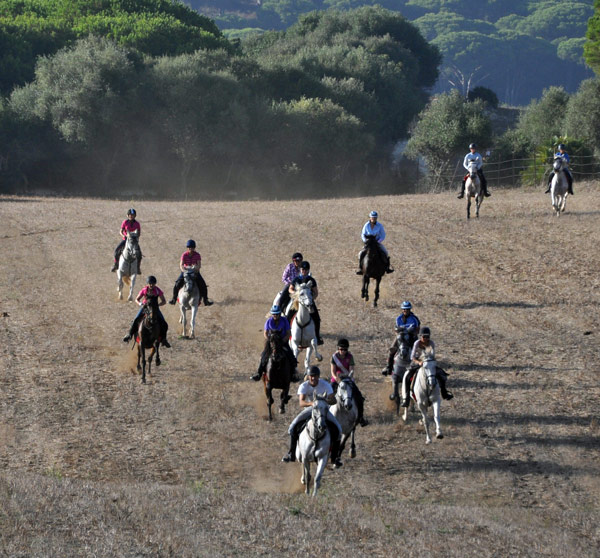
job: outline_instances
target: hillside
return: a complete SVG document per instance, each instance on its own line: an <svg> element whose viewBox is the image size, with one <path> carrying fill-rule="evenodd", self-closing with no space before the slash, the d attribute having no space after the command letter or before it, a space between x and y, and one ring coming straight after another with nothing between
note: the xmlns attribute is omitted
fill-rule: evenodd
<svg viewBox="0 0 600 558"><path fill-rule="evenodd" d="M483 203L480 220L465 221L465 204L449 194L289 202L199 203L0 197L1 356L0 383L0 554L8 556L381 556L486 557L501 556L596 557L600 549L600 429L598 423L600 353L598 184L576 184L565 214L557 219L541 191L497 190ZM326 469L321 494L315 501L301 493L299 465L279 462L287 447L287 428L298 406L268 424L261 386L247 379L256 369L261 348L261 328L288 259L295 250L302 251L319 283L325 365L341 335L349 338L370 425L357 431L358 455L340 470ZM142 226L143 272L155 274L168 295L178 272L178 259L188 238L197 240L213 306L199 310L196 341L177 338L177 309L165 306L173 349L161 351L163 362L144 387L133 370L135 354L121 341L137 309L116 299L116 277L109 270L120 224L129 205L135 206ZM389 404L390 381L380 375L401 302L410 299L420 320L431 327L441 363L449 372L455 399L442 405L443 438L427 446L415 413L405 426ZM396 272L384 278L379 309L360 301L360 279L354 273L361 227L370 209L379 209Z"/></svg>

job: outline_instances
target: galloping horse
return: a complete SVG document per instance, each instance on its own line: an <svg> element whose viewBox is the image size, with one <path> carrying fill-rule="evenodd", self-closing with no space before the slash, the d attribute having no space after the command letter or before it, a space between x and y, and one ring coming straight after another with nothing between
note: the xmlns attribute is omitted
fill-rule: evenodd
<svg viewBox="0 0 600 558"><path fill-rule="evenodd" d="M128 301L133 301L133 290L136 279L138 267L138 260L139 242L138 244L139 231L127 232L127 237L126 244L120 256L117 273L119 300L123 300L123 293L122 293L124 281L129 284L130 288L129 292Z"/></svg>
<svg viewBox="0 0 600 558"><path fill-rule="evenodd" d="M283 341L278 333L272 333L266 341L265 350L270 352L266 366L266 373L263 377L269 415L269 421L273 420L271 407L274 402L272 395L272 389L281 389L279 412L281 414L285 414L285 406L291 398L289 394L289 388L293 371L289 361L283 348Z"/></svg>
<svg viewBox="0 0 600 558"><path fill-rule="evenodd" d="M475 161L471 161L468 166L468 176L465 183L465 196L467 200L467 219L470 219L471 199L473 197L475 198L476 208L476 217L479 218L479 210L484 196L477 170L477 165Z"/></svg>
<svg viewBox="0 0 600 558"><path fill-rule="evenodd" d="M150 296L144 306L144 315L138 326L138 331L136 340L137 344L138 354L137 370L142 372L142 383L146 383L146 362L145 349L152 349L148 360L148 373L150 375L153 356L156 352L156 365L160 366L161 363L159 351L160 337L161 336L159 315L158 300L156 296ZM142 363L140 367L140 359Z"/></svg>
<svg viewBox="0 0 600 558"><path fill-rule="evenodd" d="M374 294L375 296L373 306L377 308L377 302L379 298L380 280L385 275L387 268L387 262L385 256L381 250L375 236L373 235L366 235L365 246L366 252L362 261L362 268L361 266L363 280L362 284L361 297L368 301L369 297L368 291L370 279L375 279L376 283Z"/></svg>
<svg viewBox="0 0 600 558"><path fill-rule="evenodd" d="M191 310L190 331L189 339L195 338L195 322L200 298L200 294L196 279L196 273L193 267L187 269L184 273L184 285L179 291L178 298L180 309L180 316L179 323L183 325L182 336L186 337L187 316L186 314L187 310Z"/></svg>
<svg viewBox="0 0 600 558"><path fill-rule="evenodd" d="M336 418L342 428L342 436L340 446L339 455L343 454L346 442L350 437L351 441L350 458L356 457L355 434L355 430L358 423L358 408L352 397L352 380L350 376L341 380L338 386L336 394L336 404L331 407L331 412Z"/></svg>
<svg viewBox="0 0 600 558"><path fill-rule="evenodd" d="M436 376L437 364L435 360L426 360L420 368L416 376L413 389L416 402L422 415L422 422L425 428L426 436L426 444L431 444L431 438L429 432L429 422L427 410L430 405L433 407L433 414L436 427L436 438L442 439L443 435L441 431L440 420L440 410L441 398L440 387ZM402 419L406 422L407 418L408 408L406 408Z"/></svg>
<svg viewBox="0 0 600 558"><path fill-rule="evenodd" d="M405 326L400 326L395 329L398 343L398 349L394 357L394 361L392 377L394 384L394 399L396 403L396 407L397 415L399 415L401 407L401 398L398 392L398 383L402 383L404 375L411 362L410 356L411 352L413 339L410 334L405 331Z"/></svg>
<svg viewBox="0 0 600 558"><path fill-rule="evenodd" d="M329 407L325 399L327 394L323 393L322 395L316 395L312 408L311 418L301 433L296 451L296 459L303 464L303 471L301 482L306 485L305 491L307 495L310 491L309 487L311 478L310 471L310 466L311 462L317 462L317 467L314 480L313 495L315 497L320 486L322 476L328 460L331 441L327 425L327 415Z"/></svg>
<svg viewBox="0 0 600 558"><path fill-rule="evenodd" d="M305 371L307 374L310 367L310 359L314 350L317 361L322 361L322 355L318 352L315 325L310 315L310 311L314 304L312 293L313 282L309 280L305 283L297 285L292 295L293 303L298 310L291 326L291 347L296 359L301 349L306 348L305 367Z"/></svg>
<svg viewBox="0 0 600 558"><path fill-rule="evenodd" d="M568 182L564 172L563 172L565 161L560 157L556 157L553 162L553 171L554 175L551 182L551 196L552 206L557 216L560 216L561 212L564 212L566 205L566 201L568 194Z"/></svg>

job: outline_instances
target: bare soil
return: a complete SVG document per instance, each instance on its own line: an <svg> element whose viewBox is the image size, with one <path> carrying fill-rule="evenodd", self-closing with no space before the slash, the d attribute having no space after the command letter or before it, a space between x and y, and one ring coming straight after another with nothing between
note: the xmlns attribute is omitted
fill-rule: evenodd
<svg viewBox="0 0 600 558"><path fill-rule="evenodd" d="M480 219L466 220L465 202L446 194L288 202L133 202L142 225L143 275L154 274L169 299L186 239L195 238L203 258L203 273L215 306L199 309L196 340L178 339L178 309L164 306L173 349L162 349L162 364L143 386L135 367L135 352L121 342L137 309L132 303L117 301L116 275L109 272L120 224L129 205L109 200L3 197L0 206L0 556L395 556L600 556L600 426L600 311L600 188L592 183L579 186L561 218L553 217L548 196L527 190L497 190L482 206ZM339 470L326 469L320 496L313 500L302 493L299 465L279 462L288 447L287 427L298 407L295 401L269 424L261 385L250 381L262 348L262 327L285 265L297 249L309 260L319 285L326 371L338 337L349 338L370 424L357 432L358 456ZM442 365L449 371L454 400L442 404L444 438L427 445L416 413L404 425L389 401L390 381L381 375L401 300L410 299L423 324L430 325ZM360 300L360 277L355 275L360 230L371 209L378 209L388 235L386 241L396 272L383 278L379 308Z"/></svg>

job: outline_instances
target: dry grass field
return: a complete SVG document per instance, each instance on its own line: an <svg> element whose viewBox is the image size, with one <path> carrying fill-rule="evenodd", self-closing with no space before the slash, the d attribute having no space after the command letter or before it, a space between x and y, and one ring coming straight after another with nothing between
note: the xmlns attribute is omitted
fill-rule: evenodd
<svg viewBox="0 0 600 558"><path fill-rule="evenodd" d="M497 190L483 203L480 220L465 220L465 204L451 193L295 202L133 202L142 225L143 275L154 274L169 297L186 239L196 239L213 307L199 309L196 340L178 339L178 309L165 307L173 348L162 350L163 363L142 386L130 345L121 343L137 307L117 300L116 275L109 272L120 223L131 203L107 200L0 197L0 556L168 557L283 556L596 557L600 555L600 252L600 190L597 184L579 185L560 219L552 215L549 199L539 191ZM326 469L320 494L315 500L302 494L299 465L279 462L288 445L287 427L297 409L296 400L269 424L261 385L250 381L262 347L262 325L291 254L298 249L306 256L319 283L324 355L328 361L340 336L349 338L371 425L357 431L358 456L339 470ZM443 438L427 446L415 413L405 426L387 399L391 383L380 375L401 301L410 298L421 321L431 327L441 365L449 371L454 400L442 403ZM384 278L379 308L360 300L360 279L354 273L360 230L371 208L379 210L396 273Z"/></svg>

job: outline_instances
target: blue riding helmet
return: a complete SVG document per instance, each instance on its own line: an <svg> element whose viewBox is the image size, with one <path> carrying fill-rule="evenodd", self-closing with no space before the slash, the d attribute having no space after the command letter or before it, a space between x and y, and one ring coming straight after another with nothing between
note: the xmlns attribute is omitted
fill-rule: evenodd
<svg viewBox="0 0 600 558"><path fill-rule="evenodd" d="M310 264L308 261L304 260L300 265L300 268L303 269L310 270Z"/></svg>
<svg viewBox="0 0 600 558"><path fill-rule="evenodd" d="M558 150L565 150L565 145L561 143L561 144L558 145Z"/></svg>
<svg viewBox="0 0 600 558"><path fill-rule="evenodd" d="M411 309L412 309L412 305L410 301L406 300L407 301L402 302L401 307L402 310Z"/></svg>
<svg viewBox="0 0 600 558"><path fill-rule="evenodd" d="M474 143L472 143L469 145L469 149L476 149L477 147L478 146Z"/></svg>
<svg viewBox="0 0 600 558"><path fill-rule="evenodd" d="M148 276L146 283L150 285L155 285L157 284L157 280L156 277L151 275L152 276Z"/></svg>
<svg viewBox="0 0 600 558"><path fill-rule="evenodd" d="M196 244L194 240L191 239L187 241L186 246L187 248L191 248L195 249L196 248Z"/></svg>
<svg viewBox="0 0 600 558"><path fill-rule="evenodd" d="M378 214L377 211L371 211L369 215L370 218L378 218Z"/></svg>
<svg viewBox="0 0 600 558"><path fill-rule="evenodd" d="M277 305L273 305L270 311L271 314L274 315L279 315L282 313L281 308Z"/></svg>
<svg viewBox="0 0 600 558"><path fill-rule="evenodd" d="M130 215L136 216L136 210L132 208L130 208L127 212L128 217Z"/></svg>

